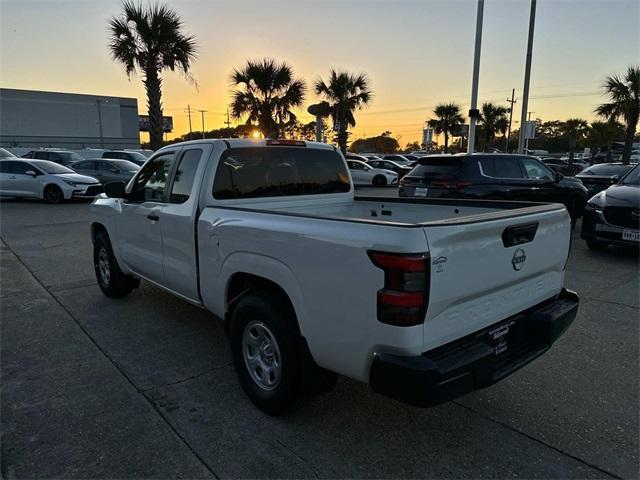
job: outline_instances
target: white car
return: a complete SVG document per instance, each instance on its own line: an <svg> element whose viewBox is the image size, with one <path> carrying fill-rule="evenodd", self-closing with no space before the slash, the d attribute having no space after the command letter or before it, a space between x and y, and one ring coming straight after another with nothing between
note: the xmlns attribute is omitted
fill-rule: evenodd
<svg viewBox="0 0 640 480"><path fill-rule="evenodd" d="M328 144L289 140L210 139L171 144L157 151L128 184L112 181L91 205L91 236L94 247L94 267L99 288L109 297L125 297L144 279L226 321L232 359L242 387L256 406L273 415L289 412L315 393L331 388L338 373L369 384L374 391L415 405L426 406L448 401L472 390L487 387L523 367L548 350L575 318L579 302L577 295L563 288L571 235L569 214L562 204L456 199L378 198L356 196L343 156ZM544 363L528 368L546 370L555 361L552 356ZM564 388L559 383L555 396L562 397Z"/></svg>
<svg viewBox="0 0 640 480"><path fill-rule="evenodd" d="M102 184L93 177L78 174L68 168L53 162L45 160L26 160L25 159L0 159L0 197L19 197L43 199L50 203L57 203L74 198L91 198L102 192Z"/></svg>
<svg viewBox="0 0 640 480"><path fill-rule="evenodd" d="M372 185L380 187L388 185L397 185L398 181L398 174L389 170L374 168L362 161L348 159L347 162L348 166L354 185Z"/></svg>

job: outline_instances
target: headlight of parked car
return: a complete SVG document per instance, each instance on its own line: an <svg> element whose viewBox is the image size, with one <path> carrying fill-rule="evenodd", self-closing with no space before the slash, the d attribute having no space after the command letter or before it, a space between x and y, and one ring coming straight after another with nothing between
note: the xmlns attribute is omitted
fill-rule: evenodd
<svg viewBox="0 0 640 480"><path fill-rule="evenodd" d="M76 183L70 180L64 179L63 180L64 182L69 185L73 187L76 187L77 185Z"/></svg>

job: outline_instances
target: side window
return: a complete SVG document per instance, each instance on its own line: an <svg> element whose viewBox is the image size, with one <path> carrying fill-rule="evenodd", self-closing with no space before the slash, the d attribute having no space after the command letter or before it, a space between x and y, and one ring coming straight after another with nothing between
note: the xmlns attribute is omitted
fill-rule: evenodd
<svg viewBox="0 0 640 480"><path fill-rule="evenodd" d="M0 161L0 173L10 173L10 164L11 162L2 161L1 163Z"/></svg>
<svg viewBox="0 0 640 480"><path fill-rule="evenodd" d="M118 170L118 168L109 162L105 161L96 162L98 165L97 169L102 171L113 172L115 173L115 170Z"/></svg>
<svg viewBox="0 0 640 480"><path fill-rule="evenodd" d="M534 160L530 159L523 159L522 162L526 172L528 178L533 179L540 179L549 180L554 178L550 171L541 164Z"/></svg>
<svg viewBox="0 0 640 480"><path fill-rule="evenodd" d="M524 179L523 173L520 167L520 162L516 158L510 157L494 157L494 177L498 178L511 179Z"/></svg>
<svg viewBox="0 0 640 480"><path fill-rule="evenodd" d="M190 149L183 154L175 174L170 193L170 203L184 203L189 199L195 177L195 175L202 153L202 149Z"/></svg>
<svg viewBox="0 0 640 480"><path fill-rule="evenodd" d="M49 152L39 151L35 151L37 152L33 152L33 154L31 158L46 160L50 159L49 158Z"/></svg>
<svg viewBox="0 0 640 480"><path fill-rule="evenodd" d="M174 153L166 153L155 158L144 166L136 177L131 190L130 200L141 202L149 201L164 202L164 194L169 174L175 157Z"/></svg>
<svg viewBox="0 0 640 480"><path fill-rule="evenodd" d="M27 171L32 170L30 171L35 171L35 170L29 163L25 162L11 162L10 169L11 169L11 173L23 175L26 174Z"/></svg>

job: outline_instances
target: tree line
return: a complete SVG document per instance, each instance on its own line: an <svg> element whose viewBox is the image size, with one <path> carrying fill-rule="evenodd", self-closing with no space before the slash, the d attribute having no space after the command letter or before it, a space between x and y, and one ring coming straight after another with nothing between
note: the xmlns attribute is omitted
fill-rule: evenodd
<svg viewBox="0 0 640 480"><path fill-rule="evenodd" d="M163 145L162 76L163 71L180 71L192 84L191 67L197 56L198 46L194 35L184 33L182 20L173 9L158 3L147 6L138 5L132 0L123 0L122 14L109 20L109 47L113 60L121 64L129 77L140 72L146 92L150 129L150 147L155 150ZM231 73L232 97L230 108L233 118L245 124L234 129L220 129L209 132L210 137L226 131L234 136L258 130L266 138L291 137L309 139L315 137L315 122L300 124L293 110L302 107L307 97L308 87L304 80L296 77L292 68L288 63L267 58L259 60L251 60ZM624 139L623 161L629 161L640 112L640 66L630 66L625 74L606 77L602 90L609 101L598 106L594 112L606 121L589 123L582 119L573 118L563 122L546 122L540 125L540 137L530 141L530 147L535 148L544 138L554 151L556 142L565 141L572 157L574 150L586 142L610 145L615 140ZM346 153L349 140L349 129L356 126L355 112L369 105L373 97L367 74L332 70L326 79L319 78L312 86L314 93L326 103L326 116L331 117L336 141L342 151ZM478 150L485 150L503 144L507 151L512 150L505 136L508 128L508 107L487 102L482 105L479 121ZM460 107L454 103L443 103L436 106L428 125L444 137L444 151L450 151L450 137L460 133L464 120ZM362 148L363 142L389 149L399 149L389 131L378 136L354 142L353 147Z"/></svg>

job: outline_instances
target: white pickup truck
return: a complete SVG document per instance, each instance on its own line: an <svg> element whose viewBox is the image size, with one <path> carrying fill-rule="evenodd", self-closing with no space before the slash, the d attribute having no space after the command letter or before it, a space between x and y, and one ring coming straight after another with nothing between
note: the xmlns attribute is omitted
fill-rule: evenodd
<svg viewBox="0 0 640 480"><path fill-rule="evenodd" d="M105 194L93 202L91 232L98 285L108 297L124 297L144 279L187 301L211 311L226 322L234 364L244 391L259 408L273 415L289 412L305 399L332 386L338 373L369 384L374 391L413 405L424 406L437 404L495 383L545 352L573 321L578 309L578 295L563 288L565 267L570 247L570 219L563 205L494 201L356 197L344 157L330 145L298 141L237 139L192 141L168 146L156 152L128 184L116 182L105 185Z"/></svg>

